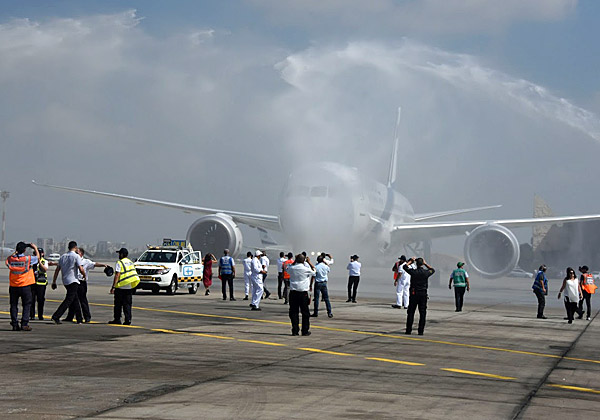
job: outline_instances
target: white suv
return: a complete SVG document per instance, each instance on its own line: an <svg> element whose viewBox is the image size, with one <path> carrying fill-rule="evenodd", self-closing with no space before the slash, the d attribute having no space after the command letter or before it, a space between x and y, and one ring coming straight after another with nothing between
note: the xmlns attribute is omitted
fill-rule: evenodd
<svg viewBox="0 0 600 420"><path fill-rule="evenodd" d="M135 267L140 279L137 289L146 290L150 290L157 295L161 289L166 290L168 295L173 295L182 283L188 287L189 294L195 294L199 286L202 282L203 266L200 251L192 251L186 248L172 247L150 247L135 261Z"/></svg>

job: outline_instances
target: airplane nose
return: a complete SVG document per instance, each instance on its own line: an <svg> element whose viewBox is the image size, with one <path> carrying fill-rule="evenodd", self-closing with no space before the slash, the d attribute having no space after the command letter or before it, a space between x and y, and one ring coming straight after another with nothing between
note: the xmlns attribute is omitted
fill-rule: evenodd
<svg viewBox="0 0 600 420"><path fill-rule="evenodd" d="M351 203L344 200L338 200L305 198L287 200L282 207L280 215L282 227L287 237L291 239L296 250L331 250L339 245L339 243L352 234L353 226L353 212Z"/></svg>

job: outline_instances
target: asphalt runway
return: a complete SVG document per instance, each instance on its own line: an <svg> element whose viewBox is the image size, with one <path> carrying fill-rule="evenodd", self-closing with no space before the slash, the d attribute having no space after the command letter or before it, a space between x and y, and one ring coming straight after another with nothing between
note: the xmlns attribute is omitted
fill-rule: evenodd
<svg viewBox="0 0 600 420"><path fill-rule="evenodd" d="M32 321L33 332L10 332L8 309L8 283L6 269L0 269L0 282L4 304L0 311L1 366L0 419L65 419L72 418L141 419L239 418L246 419L311 418L431 418L435 419L494 418L553 418L600 419L600 333L596 310L591 321L577 320L571 326L563 320L564 312L552 284L548 320L535 319L535 303L529 279L508 279L504 282L483 281L467 296L463 313L455 313L451 293L445 287L432 288L425 336L404 335L406 311L391 308L393 292L387 270L377 277L375 269L364 271L357 304L345 303L343 273L332 276L334 318L328 319L322 305L319 318L311 318L311 337L291 337L287 308L281 300L262 301L262 312L250 311L242 296L242 281L236 281L237 301L221 301L220 284L213 284L211 296L191 295L182 290L174 296L138 292L134 297L133 326L117 326L105 324L112 318L112 296L108 294L109 280L97 272L90 276L89 299L92 304L92 324L53 324L48 319L64 296L64 289L48 290L44 321ZM273 292L276 277L271 273L268 283Z"/></svg>

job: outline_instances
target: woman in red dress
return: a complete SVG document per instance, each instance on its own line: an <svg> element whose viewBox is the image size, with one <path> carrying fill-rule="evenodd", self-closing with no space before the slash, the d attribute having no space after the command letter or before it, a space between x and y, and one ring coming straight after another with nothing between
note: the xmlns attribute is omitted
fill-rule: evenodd
<svg viewBox="0 0 600 420"><path fill-rule="evenodd" d="M205 296L210 294L209 288L212 284L212 266L213 262L217 262L217 261L213 254L209 253L209 254L205 255L203 265L204 263L203 274L203 282L205 289Z"/></svg>

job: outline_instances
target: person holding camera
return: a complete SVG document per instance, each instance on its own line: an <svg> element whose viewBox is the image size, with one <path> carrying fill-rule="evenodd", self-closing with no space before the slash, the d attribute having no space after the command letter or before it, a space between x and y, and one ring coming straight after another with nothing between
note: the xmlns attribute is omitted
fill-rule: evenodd
<svg viewBox="0 0 600 420"><path fill-rule="evenodd" d="M548 319L544 315L545 301L545 297L548 293L548 282L547 278L545 274L547 268L543 263L539 268L539 269L532 286L533 292L536 296L538 301L537 318L540 319Z"/></svg>
<svg viewBox="0 0 600 420"><path fill-rule="evenodd" d="M349 276L347 288L348 293L348 297L347 302L357 303L356 298L357 290L360 279L361 263L358 261L359 257L358 255L354 255L350 257L350 262L347 266L347 270L349 271Z"/></svg>
<svg viewBox="0 0 600 420"><path fill-rule="evenodd" d="M9 270L9 285L11 325L13 331L32 331L31 327L28 325L29 321L32 301L31 285L35 284L35 278L33 266L39 262L39 252L35 244L27 244L23 242L18 242L15 252L6 259L5 263ZM20 297L22 304L22 308L21 324L18 323L18 303ZM28 247L33 249L34 255L26 256L25 252Z"/></svg>
<svg viewBox="0 0 600 420"><path fill-rule="evenodd" d="M35 283L31 285L32 297L32 301L30 313L30 319L34 319L36 311L35 308L37 302L38 310L38 320L44 320L43 313L46 289L48 284L48 277L47 272L49 267L49 263L44 257L44 251L41 247L37 249L40 257L37 266L37 270L35 270Z"/></svg>
<svg viewBox="0 0 600 420"><path fill-rule="evenodd" d="M406 329L405 334L410 335L412 332L415 311L418 306L419 316L418 334L423 335L426 322L426 318L428 294L428 278L434 274L435 270L422 258L417 258L413 257L402 267L410 276L410 287L409 291L410 295L407 313ZM416 270L410 267L413 262L416 262Z"/></svg>
<svg viewBox="0 0 600 420"><path fill-rule="evenodd" d="M56 281L59 273L62 273L62 281L67 293L63 301L51 317L52 321L56 324L62 324L60 318L69 308L73 303L75 310L75 316L78 324L83 322L82 314L78 296L78 290L80 283L77 273L80 273L83 279L86 280L86 273L83 266L83 262L81 256L77 253L78 247L76 241L70 241L68 245L69 251L60 257L57 268L54 273L52 285L51 286L52 290L56 290L57 286Z"/></svg>

